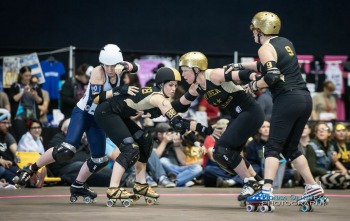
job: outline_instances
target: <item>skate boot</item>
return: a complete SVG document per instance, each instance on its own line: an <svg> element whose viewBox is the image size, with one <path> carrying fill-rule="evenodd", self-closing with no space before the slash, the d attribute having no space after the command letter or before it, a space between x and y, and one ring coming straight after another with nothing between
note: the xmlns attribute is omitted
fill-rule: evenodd
<svg viewBox="0 0 350 221"><path fill-rule="evenodd" d="M149 205L154 205L159 197L160 195L153 190L147 183L143 184L136 182L133 188L133 191L136 197L136 200L140 199L142 195L143 197L144 195L145 199L146 203Z"/></svg>
<svg viewBox="0 0 350 221"><path fill-rule="evenodd" d="M272 193L273 189L272 188L268 190L264 189L263 189L253 195L247 197L246 200L247 205L246 206L246 210L249 212L259 211L264 213L267 212L272 212L276 209L275 208L272 204L273 204L273 197L274 197Z"/></svg>
<svg viewBox="0 0 350 221"><path fill-rule="evenodd" d="M71 197L70 195L70 200L72 203L76 202L79 196L81 196L85 199L82 200L86 203L92 203L96 201L94 200L97 196L97 193L91 189L89 187L85 182L83 185L76 185L74 182L70 187Z"/></svg>
<svg viewBox="0 0 350 221"><path fill-rule="evenodd" d="M17 176L13 178L13 181L18 187L23 186L21 187L26 186L26 185L30 180L30 178L38 171L34 171L32 168L32 165L28 166L30 167L26 167L17 171Z"/></svg>
<svg viewBox="0 0 350 221"><path fill-rule="evenodd" d="M252 195L257 192L260 191L262 186L255 180L251 178L245 178L244 181L243 189L242 190L238 197L238 201L240 202L240 206L243 207L247 206L246 205L246 199L247 197Z"/></svg>
<svg viewBox="0 0 350 221"><path fill-rule="evenodd" d="M312 185L306 184L304 193L297 201L297 203L300 207L299 211L304 212L312 212L314 208L314 205L326 205L330 202L329 201L328 197L324 196L324 191L320 183L316 183Z"/></svg>
<svg viewBox="0 0 350 221"><path fill-rule="evenodd" d="M107 191L107 196L109 200L107 201L106 205L109 207L111 207L115 205L117 200L119 199L124 207L128 207L132 205L133 204L133 200L135 197L135 195L122 188L114 187L109 187Z"/></svg>

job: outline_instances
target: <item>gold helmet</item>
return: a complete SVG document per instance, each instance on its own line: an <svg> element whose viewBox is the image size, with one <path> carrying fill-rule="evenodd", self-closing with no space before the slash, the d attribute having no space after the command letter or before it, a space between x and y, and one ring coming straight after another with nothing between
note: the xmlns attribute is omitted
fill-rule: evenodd
<svg viewBox="0 0 350 221"><path fill-rule="evenodd" d="M271 12L264 11L256 14L253 18L250 25L250 29L253 30L255 29L256 30L266 35L278 35L281 27L281 22L278 16L275 14Z"/></svg>
<svg viewBox="0 0 350 221"><path fill-rule="evenodd" d="M207 58L203 53L199 52L188 52L180 57L179 62L179 66L186 66L190 68L192 68L196 67L203 71L207 69L208 67L208 60Z"/></svg>

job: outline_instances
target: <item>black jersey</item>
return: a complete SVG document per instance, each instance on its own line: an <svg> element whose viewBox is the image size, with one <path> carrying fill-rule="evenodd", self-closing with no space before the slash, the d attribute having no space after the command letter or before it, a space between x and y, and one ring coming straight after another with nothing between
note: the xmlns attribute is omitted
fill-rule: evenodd
<svg viewBox="0 0 350 221"><path fill-rule="evenodd" d="M162 115L160 109L157 107L152 106L150 103L150 99L153 94L163 94L159 88L155 86L156 87L146 87L140 88L139 92L134 96L128 95L121 96L121 95L110 98L108 101L110 103L113 110L115 112L124 118L128 118L132 116L135 116L137 111L146 111L144 110L151 112L152 118L154 118L158 117Z"/></svg>
<svg viewBox="0 0 350 221"><path fill-rule="evenodd" d="M203 95L203 98L207 100L209 104L224 109L228 109L232 116L234 117L238 114L243 110L244 110L246 106L254 102L254 98L250 95L245 92L241 86L236 85L232 82L224 82L219 85L215 85L214 83L209 80L209 75L207 74L205 75L206 81L206 90L204 90L199 86L197 86L196 90L198 94Z"/></svg>
<svg viewBox="0 0 350 221"><path fill-rule="evenodd" d="M284 75L284 83L282 80L273 86L270 87L270 91L275 99L279 94L289 91L296 90L307 90L306 83L302 77L301 72L295 50L293 44L288 39L281 37L274 37L276 38L271 38L267 44L269 44L275 49L277 56L277 66L282 74Z"/></svg>

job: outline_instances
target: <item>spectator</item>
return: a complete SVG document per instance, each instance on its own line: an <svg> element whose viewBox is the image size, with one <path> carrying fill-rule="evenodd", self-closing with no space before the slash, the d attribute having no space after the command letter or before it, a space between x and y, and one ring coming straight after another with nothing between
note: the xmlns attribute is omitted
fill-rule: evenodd
<svg viewBox="0 0 350 221"><path fill-rule="evenodd" d="M242 179L238 175L234 175L230 174L224 170L217 164L213 158L213 149L217 140L220 138L222 133L224 133L229 122L229 120L225 119L220 119L215 125L215 130L213 135L207 136L204 141L204 146L206 149L206 153L204 157L203 168L204 168L203 175L204 185L210 187L216 186L217 187L231 187L236 185L242 182Z"/></svg>
<svg viewBox="0 0 350 221"><path fill-rule="evenodd" d="M348 188L350 184L346 181L349 179L349 174L346 169L338 159L334 146L330 141L331 132L329 126L324 122L320 122L315 125L315 133L316 137L310 141L306 148L306 157L311 171L316 180L321 182L326 188Z"/></svg>
<svg viewBox="0 0 350 221"><path fill-rule="evenodd" d="M37 105L41 105L43 101L42 93L39 88L32 88L30 84L30 80L32 75L30 67L25 66L20 69L18 76L18 81L11 86L9 93L9 97L11 105L11 114L12 118L13 126L12 130L16 139L18 141L25 132L26 134L26 120L33 119L40 119L40 111Z"/></svg>
<svg viewBox="0 0 350 221"><path fill-rule="evenodd" d="M31 121L27 121L27 133L22 136L18 144L18 151L27 152L37 152L41 154L42 155L45 151L43 145L41 136L42 130L42 123L38 120L29 120Z"/></svg>
<svg viewBox="0 0 350 221"><path fill-rule="evenodd" d="M319 120L326 121L335 120L337 119L336 108L336 99L333 93L335 89L335 84L331 81L325 81L323 85L323 91L314 95L312 99L313 101L313 107L311 117L312 120Z"/></svg>
<svg viewBox="0 0 350 221"><path fill-rule="evenodd" d="M333 135L333 144L337 153L338 160L342 163L347 170L350 170L350 142L347 142L346 139L346 134L347 132L346 125L342 123L337 123L334 128Z"/></svg>
<svg viewBox="0 0 350 221"><path fill-rule="evenodd" d="M8 95L4 92L0 91L0 108L2 108L7 109L11 114L11 108Z"/></svg>
<svg viewBox="0 0 350 221"><path fill-rule="evenodd" d="M270 90L267 88L265 88L261 90L262 92L257 98L257 102L262 108L265 114L265 119L269 121L270 121L272 113L272 109L273 105L272 96Z"/></svg>
<svg viewBox="0 0 350 221"><path fill-rule="evenodd" d="M16 162L16 158L17 144L14 138L8 131L8 129L11 125L11 116L9 112L5 109L0 109L0 147L1 145L0 152L0 179L4 179L2 183L4 184L1 186L7 186L7 183L13 184L15 183L11 180L17 175L16 171L20 169L19 168Z"/></svg>
<svg viewBox="0 0 350 221"><path fill-rule="evenodd" d="M65 118L70 118L72 113L72 111L76 104L83 96L87 88L89 80L90 73L92 69L93 68L89 65L87 64L83 64L78 67L74 77L67 79L64 84L63 84L60 92L61 106L61 112L64 114Z"/></svg>
<svg viewBox="0 0 350 221"><path fill-rule="evenodd" d="M170 177L170 174L176 176L176 180L175 182L177 187L182 187L184 186L189 187L195 184L192 180L200 175L202 171L202 167L197 164L186 166L186 157L184 153L182 144L182 140L179 133L175 133L169 129L172 128L166 123L158 123L155 128L156 139L154 143L154 147L155 151L161 162L165 170Z"/></svg>
<svg viewBox="0 0 350 221"><path fill-rule="evenodd" d="M40 88L41 92L42 92L43 100L42 104L38 106L38 107L40 111L40 121L43 123L48 124L48 120L47 115L50 101L49 92L41 88L39 84L39 80L37 76L36 75L32 75L30 82L31 87L34 88Z"/></svg>

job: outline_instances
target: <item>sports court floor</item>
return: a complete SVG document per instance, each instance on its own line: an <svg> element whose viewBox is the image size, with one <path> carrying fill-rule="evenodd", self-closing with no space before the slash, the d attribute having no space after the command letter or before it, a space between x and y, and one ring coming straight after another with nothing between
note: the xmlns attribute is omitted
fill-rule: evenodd
<svg viewBox="0 0 350 221"><path fill-rule="evenodd" d="M118 221L131 220L159 221L192 220L228 221L251 220L257 221L288 220L300 221L309 220L340 220L342 221L349 220L350 214L349 206L350 204L350 190L329 190L325 193L330 199L329 205L325 206L317 206L313 212L299 212L299 206L276 206L276 211L272 213L250 212L246 212L245 208L240 207L236 199L241 188L210 188L198 187L165 189L167 188L155 188L161 195L158 201L158 205L148 206L142 197L137 204L124 209L119 200L114 207L110 208L106 206L107 199L105 193L107 188L92 188L98 192L97 201L93 204L85 204L80 197L76 203L70 203L69 187L63 186L51 186L40 189L4 190L0 191L0 221L21 220L25 221L34 220L71 220L82 221L93 220L97 221L104 220L114 220ZM300 187L275 190L275 195L281 196L280 201L288 201L296 195L300 195L304 190Z"/></svg>

